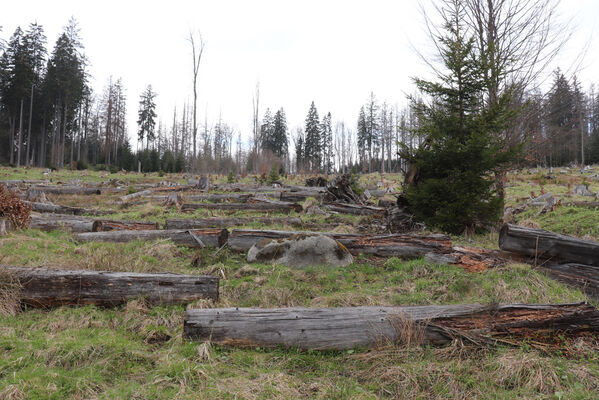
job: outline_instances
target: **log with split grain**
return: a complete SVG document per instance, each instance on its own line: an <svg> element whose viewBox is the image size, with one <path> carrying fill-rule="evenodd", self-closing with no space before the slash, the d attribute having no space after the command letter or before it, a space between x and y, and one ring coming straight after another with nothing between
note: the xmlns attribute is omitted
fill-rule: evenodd
<svg viewBox="0 0 599 400"><path fill-rule="evenodd" d="M0 266L0 271L15 278L20 283L19 298L22 303L35 307L51 307L63 305L82 305L91 304L101 306L115 306L137 298L143 298L151 304L184 304L200 299L218 299L219 278L210 276L198 276L167 273L144 273L73 270L4 266Z"/></svg>
<svg viewBox="0 0 599 400"><path fill-rule="evenodd" d="M293 347L322 350L342 350L355 348L375 347L398 343L410 345L429 344L437 345L449 343L456 338L479 344L493 344L504 338L533 338L537 341L548 339L557 334L576 334L582 332L599 333L599 310L587 303L537 305L509 304L505 305L456 305L434 306L388 307L304 308L254 309L250 308L196 309L187 310L184 317L184 333L186 337L230 346Z"/></svg>
<svg viewBox="0 0 599 400"><path fill-rule="evenodd" d="M381 215L381 216L385 214L385 208L365 205L352 204L338 203L329 203L322 206L327 210L339 213L358 215Z"/></svg>
<svg viewBox="0 0 599 400"><path fill-rule="evenodd" d="M181 210L184 211L191 211L201 209L232 210L264 211L265 212L279 212L288 213L292 211L301 211L302 209L301 205L294 203L271 201L263 201L265 200L250 202L249 200L245 203L220 203L216 204L206 203L187 203L183 204Z"/></svg>
<svg viewBox="0 0 599 400"><path fill-rule="evenodd" d="M65 214L41 214L37 215L32 215L29 226L31 228L45 231L62 230L67 230L75 233L92 232L94 222L94 218Z"/></svg>
<svg viewBox="0 0 599 400"><path fill-rule="evenodd" d="M97 188L90 187L74 186L32 186L31 189L36 190L42 192L46 194L67 195L101 195L101 190Z"/></svg>
<svg viewBox="0 0 599 400"><path fill-rule="evenodd" d="M142 230L158 230L160 225L156 222L132 221L104 220L94 220L91 231L92 232L122 231L129 230L139 231Z"/></svg>
<svg viewBox="0 0 599 400"><path fill-rule="evenodd" d="M227 242L228 232L226 229L191 229L187 230L144 230L93 232L76 234L75 238L81 242L127 242L136 240L149 241L163 239L171 239L175 244L192 247L215 247L219 248Z"/></svg>
<svg viewBox="0 0 599 400"><path fill-rule="evenodd" d="M447 253L451 251L451 241L448 236L439 234L407 234L373 235L348 234L325 232L311 232L268 230L233 230L230 234L228 240L229 247L235 251L244 251L265 239L282 239L297 235L316 235L321 234L334 238L342 244L353 254L368 254L383 257L418 258L430 252L441 253Z"/></svg>
<svg viewBox="0 0 599 400"><path fill-rule="evenodd" d="M595 299L599 299L599 267L572 263L567 264L547 265L535 268L547 273L552 278L565 283L569 285L580 289L589 296Z"/></svg>
<svg viewBox="0 0 599 400"><path fill-rule="evenodd" d="M233 218L222 218L212 217L214 218L194 219L171 219L166 221L165 229L190 229L213 228L221 228L225 229L229 227L258 223L266 225L286 225L299 226L303 224L300 218L288 217L277 218L263 217L251 218L247 217Z"/></svg>
<svg viewBox="0 0 599 400"><path fill-rule="evenodd" d="M113 213L115 211L103 210L89 209L77 207L66 206L44 203L24 201L24 203L30 206L33 211L43 213L53 213L62 214L81 215L85 214L92 215L105 215Z"/></svg>
<svg viewBox="0 0 599 400"><path fill-rule="evenodd" d="M508 224L505 224L500 231L499 242L499 246L502 250L529 257L539 262L551 261L553 263L577 263L599 267L599 243L592 241L584 240L539 229L530 228Z"/></svg>

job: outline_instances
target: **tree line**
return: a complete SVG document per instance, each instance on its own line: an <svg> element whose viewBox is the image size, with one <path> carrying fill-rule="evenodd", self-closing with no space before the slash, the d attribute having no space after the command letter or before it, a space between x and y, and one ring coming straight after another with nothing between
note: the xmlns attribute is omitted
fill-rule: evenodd
<svg viewBox="0 0 599 400"><path fill-rule="evenodd" d="M85 168L90 164L109 169L176 172L187 170L220 173L267 172L274 163L283 172L407 172L410 162L402 153L403 145L413 151L423 145L424 137L419 134L425 122L411 97L408 106L393 105L387 101L379 102L374 93L358 108L355 121L334 120L330 111L320 115L314 102L310 104L303 124L290 129L284 108L267 109L260 116L258 87L253 100L254 114L250 142L246 141L241 131L235 130L221 117L216 121L197 122L197 94L195 89L204 42L198 48L190 35L194 53L193 73L194 97L173 110L172 117L159 118L156 113L156 102L159 96L149 84L139 97L136 143L132 143L127 121L128 99L123 79L110 77L101 92L95 94L90 85L89 65L76 20L71 19L60 34L51 52L47 48L47 40L42 25L33 22L25 29L17 28L7 41L0 43L0 163L61 168L67 166ZM516 85L510 100L520 113L515 123L502 133L504 145L522 144L525 151L517 161L521 164L552 166L599 162L599 95L591 85L586 91L576 76L568 77L559 69L554 72L551 86L544 93L530 85ZM474 26L479 12L494 18L502 17L496 9L484 11L485 2L469 0L466 23ZM498 97L501 71L488 68L487 94L489 102ZM528 65L512 65L511 70L525 71ZM482 57L496 50L488 48L480 53ZM481 49L487 44L474 41L474 46ZM527 71L523 79L532 79L535 75Z"/></svg>

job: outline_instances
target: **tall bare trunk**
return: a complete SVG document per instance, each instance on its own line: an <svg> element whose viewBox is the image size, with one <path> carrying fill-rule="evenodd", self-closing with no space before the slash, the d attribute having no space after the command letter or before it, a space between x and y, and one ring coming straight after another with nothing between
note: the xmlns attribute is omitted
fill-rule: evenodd
<svg viewBox="0 0 599 400"><path fill-rule="evenodd" d="M21 162L21 153L23 141L22 139L23 135L22 128L23 130L23 106L24 100L25 99L21 98L20 105L19 129L18 136L18 140L17 161L17 165L20 166Z"/></svg>
<svg viewBox="0 0 599 400"><path fill-rule="evenodd" d="M31 90L30 103L29 112L28 131L27 142L26 161L26 165L30 165L30 153L33 147L32 145L31 147L31 135L32 123L33 107L34 87L32 83Z"/></svg>

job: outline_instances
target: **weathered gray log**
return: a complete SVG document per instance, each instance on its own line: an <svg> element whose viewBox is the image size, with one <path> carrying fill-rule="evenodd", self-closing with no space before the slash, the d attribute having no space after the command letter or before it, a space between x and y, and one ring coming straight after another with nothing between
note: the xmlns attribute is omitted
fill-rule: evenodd
<svg viewBox="0 0 599 400"><path fill-rule="evenodd" d="M585 293L595 299L599 299L599 267L580 264L570 263L571 264L549 265L545 265L535 268L545 272L552 278L565 283L571 286L579 288Z"/></svg>
<svg viewBox="0 0 599 400"><path fill-rule="evenodd" d="M229 201L246 202L250 198L255 196L252 194L226 193L228 194L205 194L189 195L185 197L186 200L195 201L221 202L231 202Z"/></svg>
<svg viewBox="0 0 599 400"><path fill-rule="evenodd" d="M302 207L296 203L258 201L260 202L232 203L220 203L216 204L206 203L187 203L183 204L181 210L184 211L191 211L201 209L235 210L245 210L271 212L279 212L288 213L292 211L301 211Z"/></svg>
<svg viewBox="0 0 599 400"><path fill-rule="evenodd" d="M113 211L105 210L100 210L90 209L75 207L66 206L44 203L35 202L31 202L25 201L25 203L31 206L32 211L44 213L53 213L62 214L81 215L85 214L92 215L105 215L113 213Z"/></svg>
<svg viewBox="0 0 599 400"><path fill-rule="evenodd" d="M99 232L116 231L133 230L137 231L142 230L158 230L160 225L156 222L138 221L130 221L108 220L95 220L93 222L91 232Z"/></svg>
<svg viewBox="0 0 599 400"><path fill-rule="evenodd" d="M166 221L165 229L190 229L213 228L221 228L225 229L230 227L254 223L258 223L266 225L287 225L298 226L302 225L301 219L292 217L280 218L261 217L255 218L244 217L242 218L218 218L193 219L171 219Z"/></svg>
<svg viewBox="0 0 599 400"><path fill-rule="evenodd" d="M589 332L599 332L599 310L588 304L535 305L510 304L504 305L461 305L394 307L301 308L259 309L244 308L202 309L187 309L184 318L184 335L189 338L203 340L229 346L296 347L304 349L333 350L383 346L389 344L446 344L457 338L476 343L496 343L495 339L518 337L522 338L533 337L537 340L550 339L554 334Z"/></svg>
<svg viewBox="0 0 599 400"><path fill-rule="evenodd" d="M341 213L357 215L384 215L385 211L385 208L363 205L352 204L338 203L330 203L322 205L327 210Z"/></svg>
<svg viewBox="0 0 599 400"><path fill-rule="evenodd" d="M171 239L175 244L192 247L220 247L227 242L228 232L226 229L194 229L192 230L154 230L120 231L95 232L75 234L75 238L81 242L91 242L95 241L102 242L127 242L137 240L149 241L161 239Z"/></svg>
<svg viewBox="0 0 599 400"><path fill-rule="evenodd" d="M307 198L312 197L318 200L322 200L324 195L322 192L310 191L297 191L295 192L287 191L280 192L279 200L289 202L298 202L305 201Z"/></svg>
<svg viewBox="0 0 599 400"><path fill-rule="evenodd" d="M436 234L409 234L375 235L348 234L323 232L280 231L275 230L233 230L230 234L228 240L228 247L235 251L245 251L250 249L253 245L266 239L277 239L288 238L295 235L314 235L321 234L334 238L347 248L353 254L368 254L383 257L418 258L430 252L441 253L448 253L452 250L450 237L444 235Z"/></svg>
<svg viewBox="0 0 599 400"><path fill-rule="evenodd" d="M93 227L94 219L89 217L84 217L65 214L41 214L39 215L32 215L29 226L30 228L43 230L44 231L63 230L67 230L74 233L91 232Z"/></svg>
<svg viewBox="0 0 599 400"><path fill-rule="evenodd" d="M144 190L133 193L123 196L119 197L121 201L126 202L134 199L140 197L149 196L153 194L152 190L147 189L145 190Z"/></svg>
<svg viewBox="0 0 599 400"><path fill-rule="evenodd" d="M31 189L39 191L47 194L68 195L101 195L101 190L97 188L90 187L74 186L43 186L32 186Z"/></svg>
<svg viewBox="0 0 599 400"><path fill-rule="evenodd" d="M20 301L24 304L35 307L51 307L63 305L80 305L91 304L101 306L113 306L121 304L129 300L142 297L151 304L182 304L201 299L218 299L219 278L211 276L199 276L164 273L106 272L101 271L73 270L4 266L0 266L0 271L4 271L14 276L20 284Z"/></svg>
<svg viewBox="0 0 599 400"><path fill-rule="evenodd" d="M6 236L7 234L7 224L8 224L6 219L0 218L0 236Z"/></svg>
<svg viewBox="0 0 599 400"><path fill-rule="evenodd" d="M530 257L545 262L549 260L553 263L579 263L587 265L599 266L599 243L559 234L539 229L528 228L509 224L505 224L500 231L499 240L499 247L503 250Z"/></svg>

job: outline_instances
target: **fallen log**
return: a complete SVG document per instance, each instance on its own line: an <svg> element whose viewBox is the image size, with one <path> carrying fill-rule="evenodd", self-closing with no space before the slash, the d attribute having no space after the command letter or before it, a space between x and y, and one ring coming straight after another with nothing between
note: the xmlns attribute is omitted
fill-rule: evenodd
<svg viewBox="0 0 599 400"><path fill-rule="evenodd" d="M105 215L113 213L115 211L103 210L89 209L76 207L66 206L44 203L24 201L27 205L31 206L32 211L43 213L69 214L74 215L81 215L85 214L92 215Z"/></svg>
<svg viewBox="0 0 599 400"><path fill-rule="evenodd" d="M457 246L452 248L449 253L429 253L425 255L425 261L436 264L445 264L458 266L470 272L480 272L490 268L500 267L515 261L520 261L518 258L504 252L479 248Z"/></svg>
<svg viewBox="0 0 599 400"><path fill-rule="evenodd" d="M78 186L43 186L32 186L31 189L36 190L42 192L46 194L67 195L101 195L101 190L97 188L86 187Z"/></svg>
<svg viewBox="0 0 599 400"><path fill-rule="evenodd" d="M599 268L587 265L570 263L571 264L546 265L535 268L546 273L552 278L565 283L571 286L578 288L591 297L595 299L599 299Z"/></svg>
<svg viewBox="0 0 599 400"><path fill-rule="evenodd" d="M559 234L539 229L528 228L509 224L505 224L500 231L499 240L499 246L502 250L533 258L535 263L551 261L553 263L579 263L587 265L599 266L599 243Z"/></svg>
<svg viewBox="0 0 599 400"><path fill-rule="evenodd" d="M193 219L174 219L166 220L165 229L191 229L214 228L223 228L223 229L234 226L245 225L252 223L258 223L266 225L287 225L298 226L303 224L300 218L286 217L288 218L272 218L268 217L252 218L243 217L245 218L215 218Z"/></svg>
<svg viewBox="0 0 599 400"><path fill-rule="evenodd" d="M123 196L119 197L122 202L127 202L136 198L141 197L147 196L151 196L153 193L151 190L147 189L145 190L144 190L133 193Z"/></svg>
<svg viewBox="0 0 599 400"><path fill-rule="evenodd" d="M271 347L280 346L322 350L344 350L359 347L375 347L391 344L417 345L422 344L439 345L449 343L457 338L478 344L495 344L503 338L523 338L534 337L536 341L548 339L557 334L573 334L599 331L599 311L588 303L543 305L510 304L504 305L460 305L393 307L300 308L258 309L247 308L195 309L186 310L184 318L184 333L186 337L231 346Z"/></svg>
<svg viewBox="0 0 599 400"><path fill-rule="evenodd" d="M233 230L228 237L228 247L235 251L247 251L255 244L267 239L280 239L287 238L297 235L315 235L322 234L336 239L353 254L367 254L382 257L419 258L430 252L441 253L449 253L451 249L451 241L449 237L441 234L418 234L412 235L404 234L382 235L371 235L349 234L322 232L280 231L276 230Z"/></svg>
<svg viewBox="0 0 599 400"><path fill-rule="evenodd" d="M201 299L218 299L219 278L210 276L197 276L168 273L148 273L114 272L79 270L69 270L5 266L0 266L0 270L14 276L20 285L20 292L19 296L21 303L34 307L41 307L45 308L64 305L82 305L91 304L99 306L115 306L136 298L143 298L151 304L182 304Z"/></svg>
<svg viewBox="0 0 599 400"><path fill-rule="evenodd" d="M74 233L92 232L94 221L92 218L66 214L41 214L39 215L32 215L29 226L29 228L38 229L43 231L64 230L68 230Z"/></svg>
<svg viewBox="0 0 599 400"><path fill-rule="evenodd" d="M253 202L248 202L244 203L220 203L216 204L206 203L187 203L183 204L181 210L184 211L191 211L201 209L235 210L245 210L271 212L279 212L288 213L292 211L301 211L302 207L298 203L275 202L269 202L265 201Z"/></svg>
<svg viewBox="0 0 599 400"><path fill-rule="evenodd" d="M185 197L187 200L196 201L221 202L229 202L233 200L240 202L244 202L255 196L252 194L226 193L228 194L205 194L189 195Z"/></svg>
<svg viewBox="0 0 599 400"><path fill-rule="evenodd" d="M104 220L95 220L93 222L91 232L123 231L128 230L140 231L141 230L158 230L160 225L156 222L132 221Z"/></svg>
<svg viewBox="0 0 599 400"><path fill-rule="evenodd" d="M322 205L327 210L341 213L357 215L384 215L385 211L385 208L365 205L352 204L338 203L330 203Z"/></svg>
<svg viewBox="0 0 599 400"><path fill-rule="evenodd" d="M122 243L136 240L149 241L161 239L171 239L175 244L192 247L214 247L219 248L227 242L228 232L226 229L194 229L192 230L144 230L122 231L93 232L76 234L75 239L81 242L117 242Z"/></svg>
<svg viewBox="0 0 599 400"><path fill-rule="evenodd" d="M299 191L295 192L281 191L279 197L279 201L294 202L298 202L305 201L307 198L312 197L318 200L322 200L324 196L323 192L309 191Z"/></svg>

